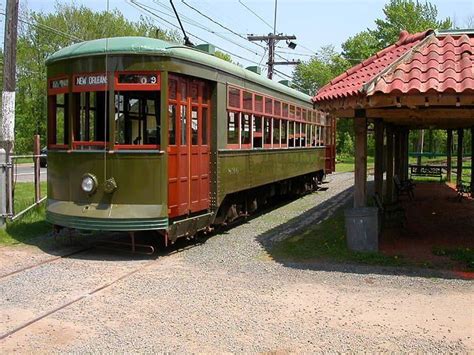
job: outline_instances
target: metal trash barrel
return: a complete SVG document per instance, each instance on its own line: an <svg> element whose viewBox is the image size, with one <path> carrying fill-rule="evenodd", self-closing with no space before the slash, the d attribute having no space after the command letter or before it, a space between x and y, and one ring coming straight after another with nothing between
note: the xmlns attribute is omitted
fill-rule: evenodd
<svg viewBox="0 0 474 355"><path fill-rule="evenodd" d="M374 207L362 207L358 208L353 208L345 210L346 241L349 249L353 251L370 252L378 251L379 221L379 217L378 208Z"/></svg>

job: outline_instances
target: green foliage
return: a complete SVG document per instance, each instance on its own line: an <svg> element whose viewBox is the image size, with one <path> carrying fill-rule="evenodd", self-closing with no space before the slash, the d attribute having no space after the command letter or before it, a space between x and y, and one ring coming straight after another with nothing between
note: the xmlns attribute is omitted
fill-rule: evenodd
<svg viewBox="0 0 474 355"><path fill-rule="evenodd" d="M372 31L363 31L351 37L341 45L343 50L342 55L353 65L354 65L362 61L376 53L380 49L379 42Z"/></svg>
<svg viewBox="0 0 474 355"><path fill-rule="evenodd" d="M309 60L297 65L293 73L293 81L300 90L312 95L318 90L332 79L346 70L351 64L343 58L341 54L337 53L332 45L323 47L318 51L316 55L310 58Z"/></svg>
<svg viewBox="0 0 474 355"><path fill-rule="evenodd" d="M451 248L453 249L447 248L435 247L433 250L433 254L439 256L446 256L453 260L461 262L464 264L467 271L474 271L474 250L470 248Z"/></svg>
<svg viewBox="0 0 474 355"><path fill-rule="evenodd" d="M36 132L42 136L42 145L45 145L47 108L46 103L46 70L44 62L46 58L61 48L80 41L106 37L129 36L145 36L163 39L173 42L178 42L178 33L161 30L144 17L137 21L128 21L119 10L96 12L84 6L73 3L66 4L57 2L54 13L28 12L20 15L36 25L22 24L19 29L17 56L17 86L15 151L20 154L32 151L32 137Z"/></svg>
<svg viewBox="0 0 474 355"><path fill-rule="evenodd" d="M399 37L400 31L405 30L412 34L430 29L448 29L452 27L452 22L450 18L442 20L438 20L438 11L436 5L430 3L411 0L390 0L385 6L383 10L386 19L375 19L376 29L372 32L379 42L379 47L383 48L397 41Z"/></svg>

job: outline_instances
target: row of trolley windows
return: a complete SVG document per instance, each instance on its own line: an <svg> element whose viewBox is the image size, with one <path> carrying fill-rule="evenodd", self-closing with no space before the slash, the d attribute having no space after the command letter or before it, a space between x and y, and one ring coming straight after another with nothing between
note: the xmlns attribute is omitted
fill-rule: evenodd
<svg viewBox="0 0 474 355"><path fill-rule="evenodd" d="M159 92L154 91L128 92L116 92L114 96L115 104L115 143L119 145L160 145L161 131L161 123L160 119L161 105ZM75 93L71 95L75 103L75 111L73 116L75 148L100 147L110 140L109 127L109 113L106 109L107 100L105 91ZM187 145L189 138L191 145L208 145L208 129L209 109L207 105L192 105L188 114L188 104L170 103L168 107L169 125L169 145ZM50 95L51 104L54 109L53 116L51 121L53 133L50 137L50 143L54 145L67 145L69 141L67 112L69 112L69 94ZM188 123L190 127L190 135L188 139Z"/></svg>
<svg viewBox="0 0 474 355"><path fill-rule="evenodd" d="M259 148L300 147L310 147L323 146L326 132L326 127L314 124L260 116L253 115L239 112L229 111L227 119L227 144L230 149L245 148Z"/></svg>
<svg viewBox="0 0 474 355"><path fill-rule="evenodd" d="M277 118L285 118L294 119L307 122L317 123L320 114L318 111L302 107L280 100L257 93L256 93L230 86L228 89L228 106L229 110L244 111L248 111L265 116L269 116Z"/></svg>
<svg viewBox="0 0 474 355"><path fill-rule="evenodd" d="M54 145L65 145L69 144L67 114L71 105L71 96L73 101L73 129L76 148L103 146L105 142L110 140L109 119L109 113L107 109L107 99L105 90L95 92L85 92L70 94L61 94L49 96L52 119L50 121L53 127L51 127L50 143ZM159 145L161 136L160 129L160 101L159 92L154 91L132 92L115 92L114 98L115 132L115 143L125 145Z"/></svg>

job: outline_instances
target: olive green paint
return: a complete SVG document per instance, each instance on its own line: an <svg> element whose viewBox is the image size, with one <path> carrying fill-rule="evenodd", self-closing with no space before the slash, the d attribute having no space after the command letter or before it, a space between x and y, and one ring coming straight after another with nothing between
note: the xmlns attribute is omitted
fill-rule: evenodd
<svg viewBox="0 0 474 355"><path fill-rule="evenodd" d="M48 61L48 78L69 76L69 91L72 92L73 74L107 72L109 80L108 102L110 130L110 141L109 150L113 149L114 135L114 95L112 73L119 71L159 71L161 76L161 151L109 151L61 151L49 150L48 155L48 202L47 219L52 223L76 228L104 230L168 229L168 161L167 157L168 123L168 81L169 73L191 76L209 81L211 88L211 112L210 189L211 211L215 214L226 194L313 172L324 169L324 148L233 151L227 151L227 85L234 85L311 109L310 97L269 80L249 71L198 51L179 47L158 51L153 46L147 49L141 43L136 50L122 51L118 42L114 40L106 55L101 50L100 43L95 43L93 48L84 48L80 55L75 55L67 50L61 50L61 54L53 55ZM95 194L89 196L81 190L81 178L86 173L92 173L98 178L99 186ZM103 186L105 180L113 177L119 188L112 194L105 193ZM188 218L190 225L208 224L212 219L205 210L202 218ZM188 220L181 220L180 225L169 229L173 238L184 228ZM69 134L72 139L73 101L71 100L69 118Z"/></svg>
<svg viewBox="0 0 474 355"><path fill-rule="evenodd" d="M245 150L239 151L231 150L219 152L218 179L219 184L218 195L218 203L221 203L227 194L256 187L274 182L291 178L296 176L303 175L324 169L324 160L325 154L324 149L316 148L308 148L304 149L252 150Z"/></svg>

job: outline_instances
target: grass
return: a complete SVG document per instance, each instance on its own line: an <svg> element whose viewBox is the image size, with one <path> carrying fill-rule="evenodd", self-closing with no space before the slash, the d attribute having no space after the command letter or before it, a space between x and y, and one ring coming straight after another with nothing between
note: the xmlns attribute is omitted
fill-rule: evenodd
<svg viewBox="0 0 474 355"><path fill-rule="evenodd" d="M339 156L337 157L336 168L336 172L350 172L354 171L354 157L352 156ZM367 163L369 170L372 166L373 168L374 161L374 157L368 155L367 159Z"/></svg>
<svg viewBox="0 0 474 355"><path fill-rule="evenodd" d="M352 262L371 265L398 266L406 265L405 261L399 257L395 256L388 256L378 253L364 253L351 251L347 248L345 236L345 224L343 211L341 208L336 214L322 222L299 232L291 237L284 240L276 244L273 248L271 252L274 259L278 259L301 262L308 262L316 260L343 262Z"/></svg>
<svg viewBox="0 0 474 355"><path fill-rule="evenodd" d="M437 247L433 249L433 254L440 256L448 256L451 260L458 261L464 263L468 271L474 271L474 250L467 248L456 248L450 249Z"/></svg>
<svg viewBox="0 0 474 355"><path fill-rule="evenodd" d="M51 230L51 225L45 221L45 207L44 204L31 210L14 222L7 222L6 228L0 230L0 244L12 244L20 242L27 242L29 239L46 234ZM34 202L34 183L16 183L15 190L14 209L18 212L30 205ZM46 191L46 184L44 181L41 185L41 190L44 195Z"/></svg>

